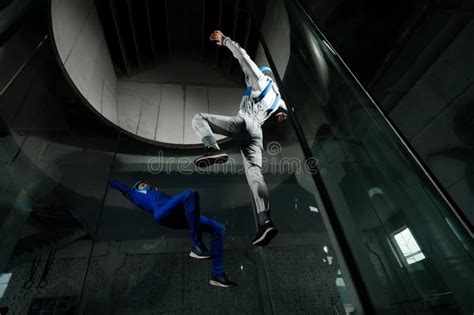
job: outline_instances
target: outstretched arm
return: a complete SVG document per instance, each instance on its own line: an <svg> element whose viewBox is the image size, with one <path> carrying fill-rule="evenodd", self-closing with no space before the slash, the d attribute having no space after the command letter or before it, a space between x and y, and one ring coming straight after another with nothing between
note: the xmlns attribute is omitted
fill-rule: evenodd
<svg viewBox="0 0 474 315"><path fill-rule="evenodd" d="M216 42L217 45L222 45L228 48L232 53L234 57L238 60L245 75L249 80L251 85L257 84L258 80L263 74L259 68L254 62L243 48L241 48L239 44L227 37L220 31L216 30L210 35L210 40Z"/></svg>
<svg viewBox="0 0 474 315"><path fill-rule="evenodd" d="M127 186L121 183L116 180L110 180L109 183L110 186L118 190L126 197L128 197L131 191Z"/></svg>

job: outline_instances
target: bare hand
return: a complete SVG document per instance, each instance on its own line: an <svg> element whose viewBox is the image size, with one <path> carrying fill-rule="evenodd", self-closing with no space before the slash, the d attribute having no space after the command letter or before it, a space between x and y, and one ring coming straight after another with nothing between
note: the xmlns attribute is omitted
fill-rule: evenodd
<svg viewBox="0 0 474 315"><path fill-rule="evenodd" d="M284 113L277 113L276 115L278 123L283 123L287 121L288 117L288 115Z"/></svg>
<svg viewBox="0 0 474 315"><path fill-rule="evenodd" d="M222 45L222 41L223 33L221 31L217 30L210 35L209 39L212 41L216 42L216 44L220 46Z"/></svg>

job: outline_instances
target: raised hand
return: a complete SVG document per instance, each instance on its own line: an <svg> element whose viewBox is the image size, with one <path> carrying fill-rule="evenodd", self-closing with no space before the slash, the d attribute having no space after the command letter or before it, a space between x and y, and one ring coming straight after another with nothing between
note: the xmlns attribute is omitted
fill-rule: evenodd
<svg viewBox="0 0 474 315"><path fill-rule="evenodd" d="M221 46L222 44L223 33L221 31L217 30L216 30L209 36L210 41L212 41L216 42L217 45Z"/></svg>

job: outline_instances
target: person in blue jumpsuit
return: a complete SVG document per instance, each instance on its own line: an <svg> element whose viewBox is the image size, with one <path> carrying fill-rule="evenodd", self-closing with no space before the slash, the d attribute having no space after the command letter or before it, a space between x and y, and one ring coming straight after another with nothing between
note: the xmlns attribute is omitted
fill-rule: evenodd
<svg viewBox="0 0 474 315"><path fill-rule="evenodd" d="M161 192L156 188L152 188L149 182L145 180L141 180L135 183L131 189L125 185L115 180L111 180L110 185L121 192L129 200L138 207L153 215L154 220L162 225L172 229L189 229L191 234L192 248L189 255L193 258L198 259L206 259L213 258L213 269L210 284L221 287L234 287L236 284L230 280L228 276L223 270L224 236L224 227L219 223L204 216L200 215L199 193L194 190L186 190L172 197ZM202 232L210 233L211 237L211 253L202 242Z"/></svg>

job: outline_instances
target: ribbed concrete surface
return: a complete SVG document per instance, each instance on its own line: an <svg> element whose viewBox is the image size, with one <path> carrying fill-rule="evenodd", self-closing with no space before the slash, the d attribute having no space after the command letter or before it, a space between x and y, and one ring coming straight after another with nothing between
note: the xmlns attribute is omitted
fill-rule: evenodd
<svg viewBox="0 0 474 315"><path fill-rule="evenodd" d="M186 58L177 58L160 61L156 68L148 70L125 80L117 80L96 9L92 0L52 0L51 5L53 34L59 56L70 79L75 86L97 113L122 129L146 140L175 145L193 145L200 144L200 139L194 135L191 122L194 115L200 112L206 112L224 115L236 115L243 90L241 86L226 75L213 69L197 60Z"/></svg>
<svg viewBox="0 0 474 315"><path fill-rule="evenodd" d="M118 125L127 131L136 135L147 139L166 143L190 145L200 143L200 139L195 135L192 129L192 120L195 114L201 112L225 115L236 115L243 89L237 88L213 87L190 85L148 83L124 81L117 81L117 91Z"/></svg>
<svg viewBox="0 0 474 315"><path fill-rule="evenodd" d="M118 124L116 81L116 77L111 59L96 9L92 0L51 0L51 11L53 38L61 61L67 74L79 92L96 111L114 124Z"/></svg>

